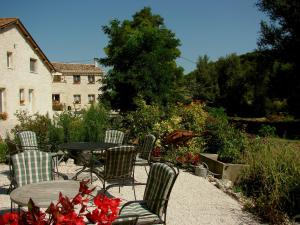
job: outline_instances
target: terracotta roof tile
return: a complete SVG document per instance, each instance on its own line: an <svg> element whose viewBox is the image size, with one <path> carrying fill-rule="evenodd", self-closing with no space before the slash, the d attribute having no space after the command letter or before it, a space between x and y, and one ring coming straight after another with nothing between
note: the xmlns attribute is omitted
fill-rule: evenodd
<svg viewBox="0 0 300 225"><path fill-rule="evenodd" d="M91 74L99 74L99 75L103 73L101 69L99 67L95 67L95 65L93 64L84 64L66 63L61 63L53 62L52 64L58 72L64 73L68 73Z"/></svg>

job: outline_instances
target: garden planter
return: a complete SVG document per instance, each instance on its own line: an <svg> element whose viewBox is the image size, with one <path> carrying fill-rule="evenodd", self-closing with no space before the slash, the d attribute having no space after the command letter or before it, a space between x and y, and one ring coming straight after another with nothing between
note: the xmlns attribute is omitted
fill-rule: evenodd
<svg viewBox="0 0 300 225"><path fill-rule="evenodd" d="M218 159L218 155L217 154L203 153L201 155L201 160L208 165L209 171L215 174L215 177L219 179L227 179L233 182L234 183L238 182L240 174L243 168L244 168L248 165L242 164L238 164L224 163L220 161L216 160Z"/></svg>

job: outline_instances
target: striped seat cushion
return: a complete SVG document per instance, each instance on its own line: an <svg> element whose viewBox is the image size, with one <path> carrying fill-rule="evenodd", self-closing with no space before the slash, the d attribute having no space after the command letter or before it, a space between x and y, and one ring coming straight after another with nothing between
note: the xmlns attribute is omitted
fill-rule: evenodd
<svg viewBox="0 0 300 225"><path fill-rule="evenodd" d="M136 202L132 203L123 208L120 214L120 216L138 215L139 215L138 222L138 224L151 224L154 222L159 222L160 220L160 218L155 214L150 211L145 203L141 202Z"/></svg>
<svg viewBox="0 0 300 225"><path fill-rule="evenodd" d="M17 185L18 186L22 186L26 184L34 183L44 181L48 181L52 180L52 155L48 153L39 151L26 151L12 156L12 160L13 168Z"/></svg>
<svg viewBox="0 0 300 225"><path fill-rule="evenodd" d="M107 143L122 144L123 142L124 136L124 132L116 130L107 130L105 134L105 137L104 142Z"/></svg>
<svg viewBox="0 0 300 225"><path fill-rule="evenodd" d="M167 165L163 163L155 163L151 166L150 170L145 190L144 195L144 199L147 203L147 206L150 211L162 217L162 216L164 212L164 207L167 203L168 196L172 187L173 182L176 178L176 174L174 170L170 167Z"/></svg>
<svg viewBox="0 0 300 225"><path fill-rule="evenodd" d="M38 145L37 140L36 133L32 131L23 131L18 133L18 136L20 140L22 149L25 150L38 150Z"/></svg>
<svg viewBox="0 0 300 225"><path fill-rule="evenodd" d="M138 220L138 216L120 216L111 224L114 225L136 225Z"/></svg>

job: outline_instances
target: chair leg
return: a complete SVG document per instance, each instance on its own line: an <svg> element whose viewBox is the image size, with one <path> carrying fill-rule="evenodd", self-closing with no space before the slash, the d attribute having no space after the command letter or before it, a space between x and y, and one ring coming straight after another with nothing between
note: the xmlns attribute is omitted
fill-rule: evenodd
<svg viewBox="0 0 300 225"><path fill-rule="evenodd" d="M144 168L146 172L146 173L148 177L148 172L146 168L146 164L144 167Z"/></svg>

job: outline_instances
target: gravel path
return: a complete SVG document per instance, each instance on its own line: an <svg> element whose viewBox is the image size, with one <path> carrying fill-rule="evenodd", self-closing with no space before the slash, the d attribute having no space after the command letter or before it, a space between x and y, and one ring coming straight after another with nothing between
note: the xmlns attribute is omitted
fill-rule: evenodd
<svg viewBox="0 0 300 225"><path fill-rule="evenodd" d="M205 179L183 171L181 170L172 192L168 208L167 221L167 225L254 225L259 224L250 213L242 211L242 206L235 200L217 188L207 180ZM10 209L10 201L9 197L6 193L9 183L7 176L8 172L8 166L4 164L0 164L0 213ZM131 187L124 187L119 194L117 187L111 190L110 194L121 198L123 202L134 199L133 191ZM59 171L71 175L80 167L74 165L71 159L66 163L62 163L59 168ZM144 168L140 167L136 167L136 179L140 182L146 182L146 174ZM137 195L137 199L142 199L143 196L144 186L138 186L136 189ZM94 183L100 191L102 186L99 181L95 181ZM88 174L82 174L81 178L88 177Z"/></svg>

